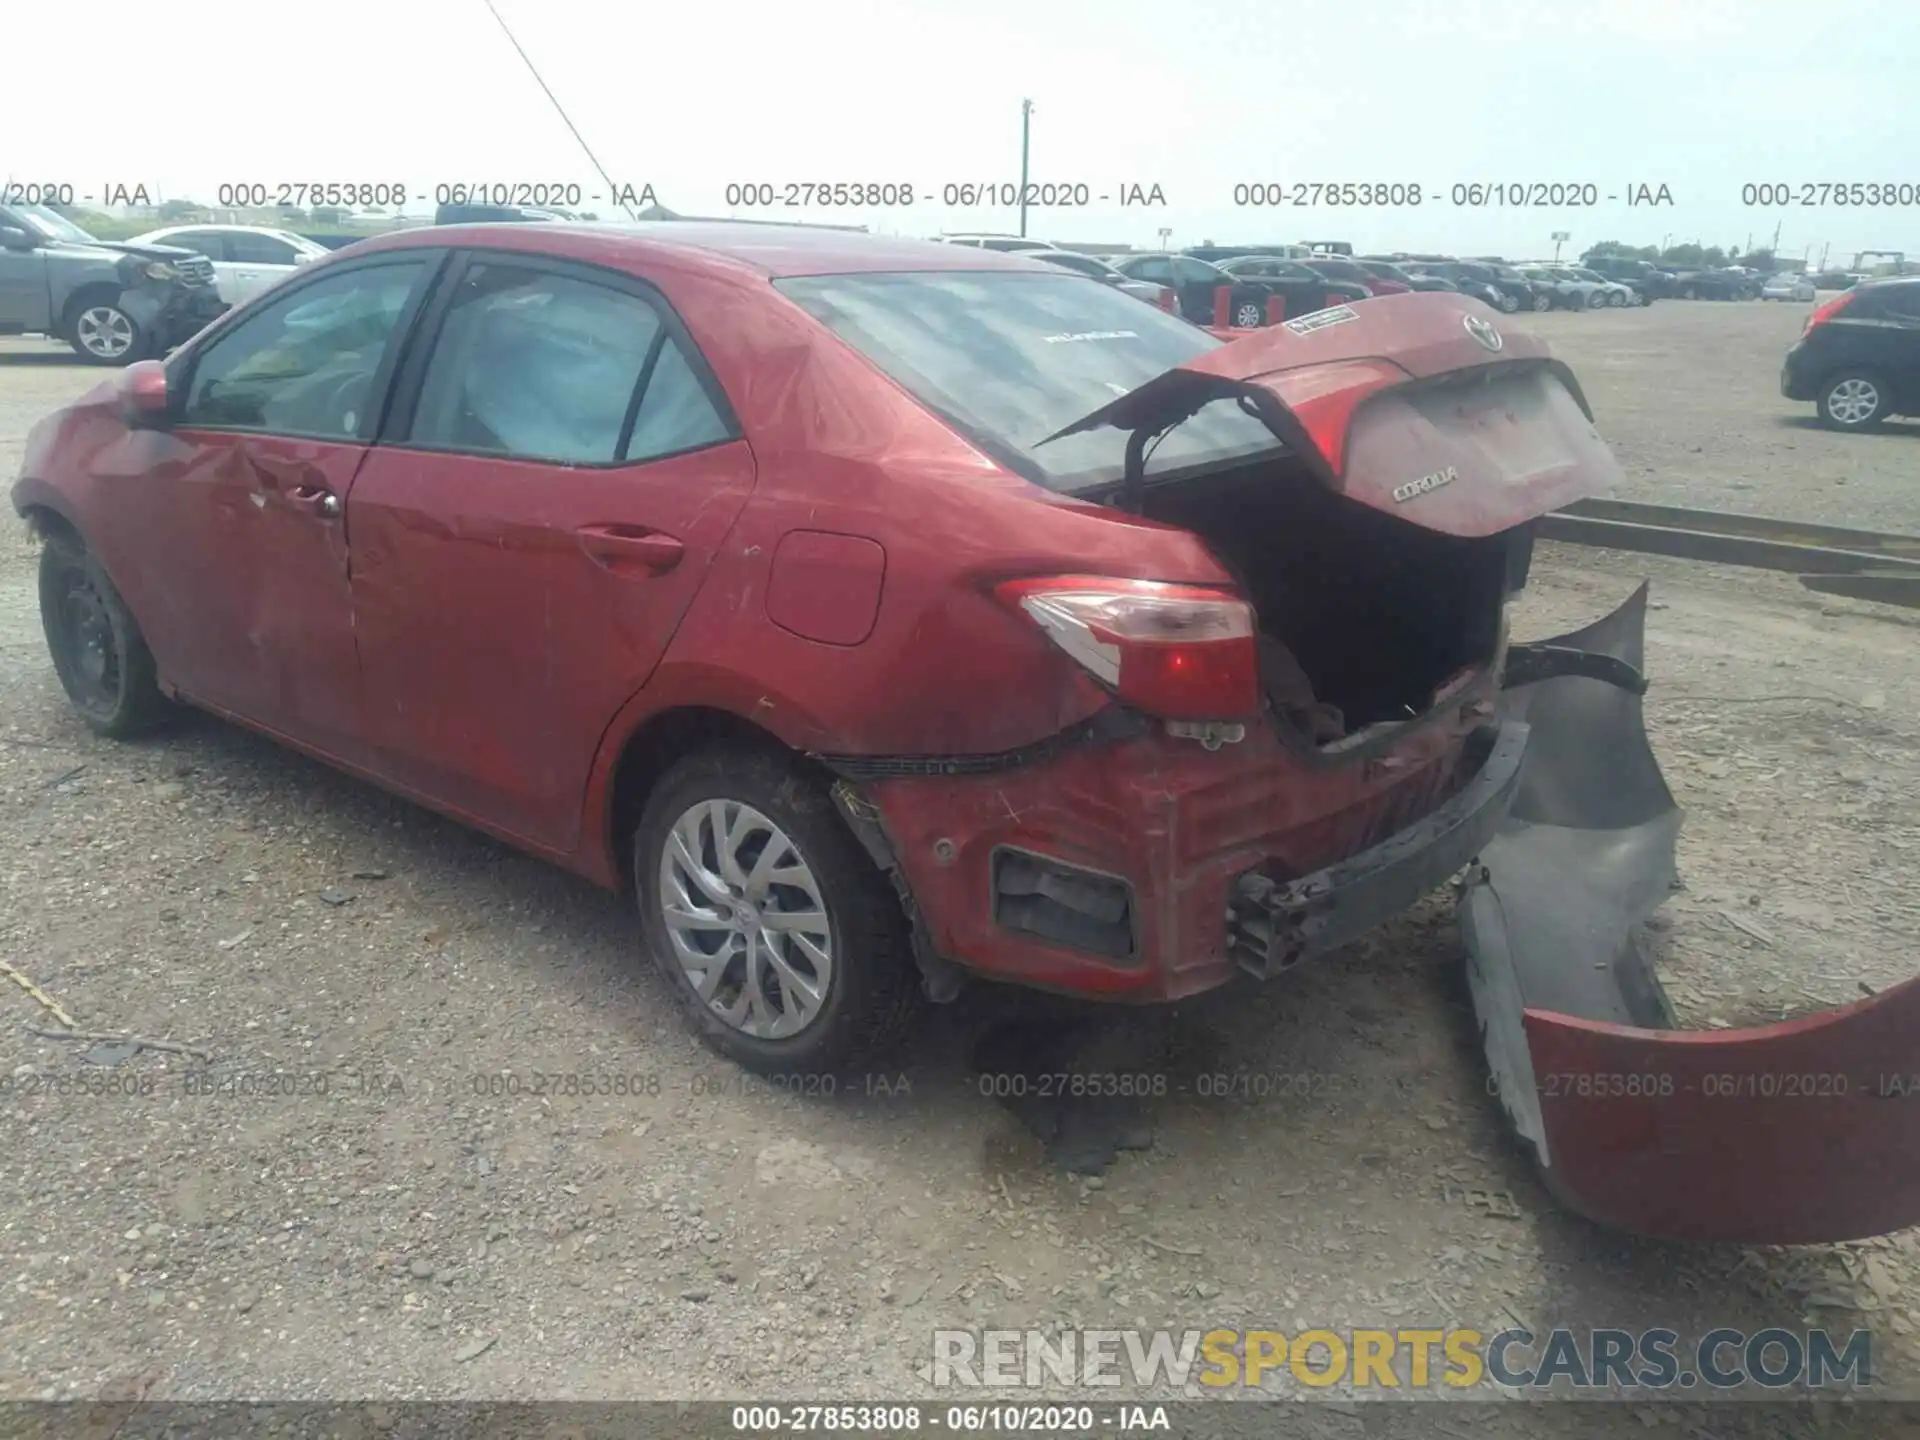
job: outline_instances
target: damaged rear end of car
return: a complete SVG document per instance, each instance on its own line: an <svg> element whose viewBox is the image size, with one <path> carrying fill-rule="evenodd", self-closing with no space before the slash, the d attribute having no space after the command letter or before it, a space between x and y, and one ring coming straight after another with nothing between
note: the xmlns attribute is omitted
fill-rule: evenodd
<svg viewBox="0 0 1920 1440"><path fill-rule="evenodd" d="M1645 587L1587 629L1524 646L1508 642L1506 603L1526 582L1535 520L1621 478L1575 379L1534 336L1504 331L1484 304L1445 292L1391 297L1305 316L1202 354L1117 397L1041 443L1112 429L1127 437L1124 474L1075 495L1134 525L1169 527L1199 539L1227 582L1056 571L998 578L992 593L1110 699L1090 720L1031 752L856 769L882 853L910 900L924 948L1003 979L1114 998L1173 1000L1247 973L1265 980L1360 936L1456 878L1472 993L1499 1101L1558 1199L1595 1220L1648 1235L1757 1242L1832 1240L1885 1231L1920 1217L1920 1106L1888 1099L1871 1076L1910 1070L1920 989L1909 986L1831 1015L1748 1031L1680 1031L1645 948L1642 925L1674 886L1679 815L1643 728ZM1154 450L1182 427L1224 412L1257 420L1273 443L1225 462L1154 470Z"/></svg>

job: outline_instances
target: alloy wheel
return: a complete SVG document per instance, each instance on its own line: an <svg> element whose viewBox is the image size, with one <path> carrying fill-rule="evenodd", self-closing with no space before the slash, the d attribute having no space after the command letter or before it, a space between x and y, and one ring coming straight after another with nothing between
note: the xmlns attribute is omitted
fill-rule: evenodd
<svg viewBox="0 0 1920 1440"><path fill-rule="evenodd" d="M1826 408L1837 423L1848 426L1861 425L1872 419L1879 409L1881 400L1877 387L1869 380L1862 377L1850 377L1838 382L1827 394Z"/></svg>
<svg viewBox="0 0 1920 1440"><path fill-rule="evenodd" d="M688 808L672 824L659 860L657 898L672 954L695 993L725 1023L749 1037L766 1040L788 1039L805 1029L821 1014L834 978L835 940L820 883L794 841L770 817L742 802L710 798Z"/></svg>
<svg viewBox="0 0 1920 1440"><path fill-rule="evenodd" d="M1235 312L1234 324L1240 328L1254 328L1260 326L1264 317L1260 308L1250 301L1239 306Z"/></svg>
<svg viewBox="0 0 1920 1440"><path fill-rule="evenodd" d="M1511 314L1516 312L1520 307L1520 302L1518 298L1512 295L1503 293L1500 297L1498 307L1502 313Z"/></svg>
<svg viewBox="0 0 1920 1440"><path fill-rule="evenodd" d="M80 345L88 354L100 359L111 360L122 358L131 350L135 339L134 323L122 311L112 306L101 305L88 308L80 313L76 322L75 333Z"/></svg>

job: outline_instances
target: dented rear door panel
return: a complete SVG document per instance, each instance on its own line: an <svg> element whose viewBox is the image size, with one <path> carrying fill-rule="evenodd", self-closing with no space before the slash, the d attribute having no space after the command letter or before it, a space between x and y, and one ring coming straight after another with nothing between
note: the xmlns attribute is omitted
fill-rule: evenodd
<svg viewBox="0 0 1920 1440"><path fill-rule="evenodd" d="M754 460L744 440L646 463L599 469L382 447L370 458L351 504L354 611L368 712L380 772L409 789L549 851L571 852L580 836L581 800L596 751L609 723L652 674L754 486Z"/></svg>

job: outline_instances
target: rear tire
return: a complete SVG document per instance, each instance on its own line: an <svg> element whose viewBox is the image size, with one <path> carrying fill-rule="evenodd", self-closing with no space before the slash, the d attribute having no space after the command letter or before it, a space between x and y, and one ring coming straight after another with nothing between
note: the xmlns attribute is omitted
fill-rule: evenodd
<svg viewBox="0 0 1920 1440"><path fill-rule="evenodd" d="M134 618L91 551L71 533L53 533L46 538L40 562L39 595L43 629L56 673L71 704L90 729L109 738L129 738L166 722L174 708L158 688L155 661Z"/></svg>
<svg viewBox="0 0 1920 1440"><path fill-rule="evenodd" d="M1554 304L1553 296L1548 293L1537 293L1531 299L1531 309L1537 313L1544 313L1552 309Z"/></svg>
<svg viewBox="0 0 1920 1440"><path fill-rule="evenodd" d="M1520 308L1521 303L1518 297L1501 292L1498 302L1498 309L1505 314L1512 314L1517 312Z"/></svg>
<svg viewBox="0 0 1920 1440"><path fill-rule="evenodd" d="M1824 382L1816 402L1820 421L1829 428L1841 431L1863 431L1877 427L1889 414L1888 391L1884 382L1872 373L1859 370L1839 372Z"/></svg>
<svg viewBox="0 0 1920 1440"><path fill-rule="evenodd" d="M1593 291L1586 300L1586 309L1595 310L1606 308L1609 303L1609 297L1605 291Z"/></svg>
<svg viewBox="0 0 1920 1440"><path fill-rule="evenodd" d="M727 745L694 752L671 767L650 794L635 837L635 880L645 945L704 1043L749 1070L766 1075L843 1074L883 1057L899 1040L920 1009L921 995L904 914L895 891L846 826L821 779L788 757L748 746Z"/></svg>

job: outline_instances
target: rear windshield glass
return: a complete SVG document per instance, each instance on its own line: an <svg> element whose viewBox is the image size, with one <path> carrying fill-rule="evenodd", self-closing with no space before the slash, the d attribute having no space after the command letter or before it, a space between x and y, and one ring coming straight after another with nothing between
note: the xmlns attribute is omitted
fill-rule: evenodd
<svg viewBox="0 0 1920 1440"><path fill-rule="evenodd" d="M785 278L775 282L780 290L995 458L1050 489L1073 491L1112 482L1123 473L1126 435L1110 426L1040 445L1041 440L1159 375L1223 343L1171 314L1104 284L1073 275L947 271L903 274L859 274ZM1153 452L1153 472L1210 464L1276 447L1268 428L1234 404L1216 402L1170 433Z"/></svg>

